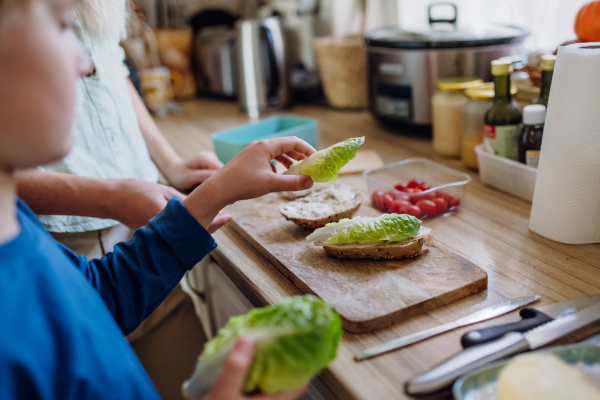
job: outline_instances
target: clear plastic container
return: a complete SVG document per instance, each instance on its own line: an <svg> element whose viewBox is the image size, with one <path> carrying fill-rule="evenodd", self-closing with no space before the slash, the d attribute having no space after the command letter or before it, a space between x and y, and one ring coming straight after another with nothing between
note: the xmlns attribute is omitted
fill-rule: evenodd
<svg viewBox="0 0 600 400"><path fill-rule="evenodd" d="M367 182L370 196L379 189L390 193L396 196L401 195L405 195L410 198L411 203L429 194L440 191L456 196L460 199L460 205L458 208L464 204L466 193L466 186L471 180L470 176L464 173L460 172L423 158L412 158L364 171L363 176ZM393 187L400 183L407 182L418 179L431 186L431 189L418 193L405 193L397 190ZM447 215L455 210L452 208L442 215Z"/></svg>
<svg viewBox="0 0 600 400"><path fill-rule="evenodd" d="M526 165L522 163L498 156L487 151L484 144L474 147L478 158L480 179L483 183L532 203L537 173L537 169Z"/></svg>

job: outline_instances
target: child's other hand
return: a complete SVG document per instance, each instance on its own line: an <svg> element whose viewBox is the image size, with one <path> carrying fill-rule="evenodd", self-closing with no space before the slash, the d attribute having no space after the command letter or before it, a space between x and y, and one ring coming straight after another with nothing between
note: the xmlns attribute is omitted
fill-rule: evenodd
<svg viewBox="0 0 600 400"><path fill-rule="evenodd" d="M243 387L247 372L252 363L254 355L254 343L248 338L241 337L236 343L229 356L223 371L211 389L209 393L203 400L271 400L293 400L299 398L306 390L306 386L291 392L283 392L272 396L264 395L257 395L250 397L246 397L242 395Z"/></svg>

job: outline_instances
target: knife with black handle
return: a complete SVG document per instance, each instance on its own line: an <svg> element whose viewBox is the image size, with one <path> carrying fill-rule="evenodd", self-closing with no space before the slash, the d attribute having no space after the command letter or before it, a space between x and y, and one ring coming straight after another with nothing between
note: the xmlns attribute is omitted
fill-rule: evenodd
<svg viewBox="0 0 600 400"><path fill-rule="evenodd" d="M509 332L518 332L522 333L544 324L562 316L568 315L581 309L596 303L600 303L600 294L567 301L534 308L525 308L521 309L520 314L522 320L517 322L468 332L463 335L461 339L462 348L467 348L497 339Z"/></svg>
<svg viewBox="0 0 600 400"><path fill-rule="evenodd" d="M494 361L524 352L537 349L546 345L600 319L600 304L595 304L554 320L524 333L510 332L498 339L466 349L434 367L426 372L409 380L405 385L405 392L412 396L419 396L433 394L450 387L453 382L463 374L477 368Z"/></svg>

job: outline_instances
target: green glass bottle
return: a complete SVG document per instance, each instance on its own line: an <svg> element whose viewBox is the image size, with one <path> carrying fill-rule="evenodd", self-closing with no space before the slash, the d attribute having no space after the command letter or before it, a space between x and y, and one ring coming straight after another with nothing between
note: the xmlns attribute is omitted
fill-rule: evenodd
<svg viewBox="0 0 600 400"><path fill-rule="evenodd" d="M522 119L522 115L519 107L512 102L510 73L512 73L512 65L510 60L502 59L492 61L491 65L492 75L494 76L495 90L495 94L493 104L487 111L484 118L485 127L484 128L486 143L492 147L499 156L505 157L513 160L518 161L518 141Z"/></svg>
<svg viewBox="0 0 600 400"><path fill-rule="evenodd" d="M532 101L532 104L539 104L543 105L547 107L553 73L556 57L555 55L543 55L541 63L542 74L541 83L541 88L539 97Z"/></svg>

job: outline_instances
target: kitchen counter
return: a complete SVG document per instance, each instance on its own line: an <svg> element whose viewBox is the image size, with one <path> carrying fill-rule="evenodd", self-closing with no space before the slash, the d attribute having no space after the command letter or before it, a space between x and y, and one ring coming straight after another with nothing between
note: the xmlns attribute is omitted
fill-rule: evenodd
<svg viewBox="0 0 600 400"><path fill-rule="evenodd" d="M413 157L424 157L471 175L472 179L459 211L448 217L427 220L425 225L433 229L435 241L484 269L488 275L488 290L396 325L368 334L352 334L345 332L335 360L319 377L341 399L407 399L403 391L404 382L460 350L459 338L468 330L519 320L516 312L487 322L456 330L394 352L361 362L354 362L353 357L356 352L394 338L445 323L496 303L515 297L539 294L542 298L539 305L600 293L600 244L578 245L561 244L544 238L528 230L528 221L531 204L483 185L476 172L465 169L460 160L443 158L433 152L430 140L386 131L368 112L343 112L319 107L297 106L285 112L319 119L320 149L350 137L365 136L365 144L360 148L377 150L386 163ZM224 227L214 235L219 246L213 255L221 266L256 306L270 304L301 292L279 273L252 247L229 227ZM212 149L210 134L215 131L248 122L248 117L239 111L236 104L223 101L202 99L182 103L183 115L156 120L164 134L182 156L188 157L200 150ZM580 338L600 329L600 324L595 324L576 335ZM363 180L356 178L356 185L364 185Z"/></svg>

